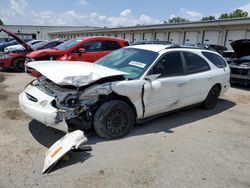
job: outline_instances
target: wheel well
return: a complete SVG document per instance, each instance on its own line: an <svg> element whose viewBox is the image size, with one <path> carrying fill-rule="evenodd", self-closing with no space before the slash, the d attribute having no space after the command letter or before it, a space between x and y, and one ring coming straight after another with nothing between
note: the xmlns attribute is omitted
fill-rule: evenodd
<svg viewBox="0 0 250 188"><path fill-rule="evenodd" d="M110 93L112 94L108 95L108 100L112 99L113 101L113 99L120 100L126 103L131 107L134 112L136 117L137 117L137 113L136 109L134 105L130 100L128 97L115 94L116 93Z"/></svg>

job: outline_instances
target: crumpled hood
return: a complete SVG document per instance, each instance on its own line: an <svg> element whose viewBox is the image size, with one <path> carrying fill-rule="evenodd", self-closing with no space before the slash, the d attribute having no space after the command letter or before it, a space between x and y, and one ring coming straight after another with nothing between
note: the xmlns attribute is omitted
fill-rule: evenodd
<svg viewBox="0 0 250 188"><path fill-rule="evenodd" d="M27 57L34 58L34 59L40 57L48 55L65 55L63 54L68 53L64 50L48 49L44 49L40 50L37 50L32 52L27 55Z"/></svg>
<svg viewBox="0 0 250 188"><path fill-rule="evenodd" d="M245 56L250 55L250 40L246 39L241 39L243 40L237 40L231 43L230 44L237 55L237 57L241 57Z"/></svg>
<svg viewBox="0 0 250 188"><path fill-rule="evenodd" d="M124 72L109 68L99 65L91 63L85 62L75 62L67 61L35 61L27 64L27 66L36 70L46 77L50 80L59 85L69 85L79 87L89 84L102 78L129 74Z"/></svg>

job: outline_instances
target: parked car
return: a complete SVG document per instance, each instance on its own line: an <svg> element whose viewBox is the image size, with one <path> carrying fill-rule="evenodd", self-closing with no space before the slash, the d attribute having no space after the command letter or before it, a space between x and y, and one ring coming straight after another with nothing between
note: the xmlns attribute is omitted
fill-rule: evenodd
<svg viewBox="0 0 250 188"><path fill-rule="evenodd" d="M46 41L42 42L32 45L32 48L35 50L50 49L51 49L65 42L65 40L61 39L53 39L55 40Z"/></svg>
<svg viewBox="0 0 250 188"><path fill-rule="evenodd" d="M115 38L105 37L80 37L78 38L72 39L67 41L60 45L52 49L40 50L32 52L27 55L26 63L33 61L44 60L51 60L72 61L82 61L93 62L102 57L106 55L112 51L129 45L127 41L125 40Z"/></svg>
<svg viewBox="0 0 250 188"><path fill-rule="evenodd" d="M19 42L25 49L24 51L8 52L6 52L0 55L0 67L4 68L5 69L13 69L17 72L23 72L25 68L24 64L25 62L26 55L30 52L31 52L37 49L43 49L46 47L54 47L58 45L58 44L63 42L60 41L59 43L53 41L52 43L48 43L38 47L36 46L35 45L33 50L33 46L28 45L27 43L14 34L9 31L2 29L2 30L14 38L15 38L15 41Z"/></svg>
<svg viewBox="0 0 250 188"><path fill-rule="evenodd" d="M19 96L19 104L23 111L36 120L46 125L54 125L65 120L67 122L69 131L77 129L85 130L93 127L98 135L103 138L110 139L117 138L126 135L133 127L135 122L139 122L154 116L178 109L196 104L201 104L204 108L209 109L214 108L217 102L218 97L225 92L230 86L229 82L230 70L228 64L218 53L201 49L197 49L174 47L170 45L137 45L120 49L100 59L93 64L77 62L63 63L56 61L47 61L31 62L26 65L40 72L43 76L30 83Z"/></svg>
<svg viewBox="0 0 250 188"><path fill-rule="evenodd" d="M11 69L12 67L15 71L19 72L24 71L24 66L25 58L26 54L34 50L23 40L13 33L9 31L4 29L0 29L0 31L2 31L6 33L10 36L14 38L15 40L15 41L24 46L25 50L26 51L20 52L6 52L0 55L0 67L7 69Z"/></svg>
<svg viewBox="0 0 250 188"><path fill-rule="evenodd" d="M0 38L0 44L7 42L9 42L15 39L7 37L5 38Z"/></svg>
<svg viewBox="0 0 250 188"><path fill-rule="evenodd" d="M246 84L244 85L250 84L250 40L246 39L241 39L243 40L238 40L233 42L230 44L232 47L235 53L232 57L228 59L229 66L231 70L231 74L230 81L232 83L237 83Z"/></svg>
<svg viewBox="0 0 250 188"><path fill-rule="evenodd" d="M17 45L13 45L6 47L5 46L4 52L16 52L25 51L25 47L24 49L23 45L19 44L15 44ZM46 40L31 40L26 43L31 46L41 42L43 42Z"/></svg>
<svg viewBox="0 0 250 188"><path fill-rule="evenodd" d="M15 40L8 41L10 42L5 42L0 44L0 53L3 53L5 48L9 46L15 45L20 43L18 41L14 39ZM27 42L31 40L32 39L22 39L22 41ZM1 32L1 28L0 30ZM3 32L3 29L2 30Z"/></svg>

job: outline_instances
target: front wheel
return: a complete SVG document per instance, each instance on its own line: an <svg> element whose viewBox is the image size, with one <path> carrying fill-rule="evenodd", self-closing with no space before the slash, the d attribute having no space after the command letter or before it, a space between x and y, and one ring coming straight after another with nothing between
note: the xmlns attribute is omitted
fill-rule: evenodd
<svg viewBox="0 0 250 188"><path fill-rule="evenodd" d="M101 105L96 112L94 118L94 128L97 134L102 138L109 139L113 139L121 137L129 133L133 127L135 122L135 114L131 107L126 103L122 101L118 100L112 100L114 101L109 101Z"/></svg>
<svg viewBox="0 0 250 188"><path fill-rule="evenodd" d="M220 90L218 86L216 85L212 87L203 103L203 107L206 109L212 109L216 106L220 92Z"/></svg>
<svg viewBox="0 0 250 188"><path fill-rule="evenodd" d="M18 58L14 59L14 60L12 64L12 68L13 66L14 71L19 72L24 72L25 68L25 58Z"/></svg>

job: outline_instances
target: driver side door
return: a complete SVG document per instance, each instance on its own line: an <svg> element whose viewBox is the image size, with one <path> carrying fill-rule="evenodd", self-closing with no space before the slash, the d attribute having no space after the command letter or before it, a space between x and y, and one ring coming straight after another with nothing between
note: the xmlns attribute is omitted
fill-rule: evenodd
<svg viewBox="0 0 250 188"><path fill-rule="evenodd" d="M144 86L144 98L145 110L144 117L148 117L154 115L162 113L176 109L178 106L181 95L182 89L182 83L184 79L184 68L182 58L180 52L169 52L171 53L164 54L158 61L153 68L149 71L148 76L153 75L160 74L159 78L152 80L147 80Z"/></svg>

